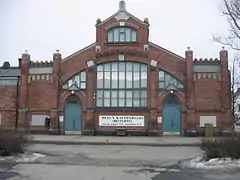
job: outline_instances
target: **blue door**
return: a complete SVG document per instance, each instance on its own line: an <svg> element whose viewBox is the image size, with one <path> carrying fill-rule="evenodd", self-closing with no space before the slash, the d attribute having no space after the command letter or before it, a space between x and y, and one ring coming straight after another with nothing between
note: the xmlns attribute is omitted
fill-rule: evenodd
<svg viewBox="0 0 240 180"><path fill-rule="evenodd" d="M172 133L176 133L180 134L181 130L181 112L179 103L177 98L173 96L169 97L168 97L164 103L163 108L163 133L172 134Z"/></svg>
<svg viewBox="0 0 240 180"><path fill-rule="evenodd" d="M79 103L75 101L75 103L73 102L68 102L65 107L65 115L64 119L65 125L64 123L65 131L80 131L81 129L82 121L81 116L82 118L82 112L81 107Z"/></svg>

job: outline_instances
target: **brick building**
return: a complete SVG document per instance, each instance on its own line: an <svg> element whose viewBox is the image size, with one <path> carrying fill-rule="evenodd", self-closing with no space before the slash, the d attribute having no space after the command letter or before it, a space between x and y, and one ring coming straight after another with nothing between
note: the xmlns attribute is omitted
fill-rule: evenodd
<svg viewBox="0 0 240 180"><path fill-rule="evenodd" d="M231 103L230 84L230 74L228 68L228 52L222 48L219 54L219 59L194 59L192 50L188 48L185 53L185 58L177 55L149 41L149 22L147 18L142 21L126 11L126 5L124 1L119 1L119 9L114 15L103 21L98 19L96 25L96 42L69 56L62 59L60 52L56 51L53 55L53 60L49 62L36 62L32 61L28 52L23 53L19 61L19 67L12 67L6 62L0 70L0 109L1 127L10 128L37 130L46 130L45 121L46 116L51 117L50 131L57 132L60 128L66 133L114 132L124 129L130 132L135 132L183 135L185 131L190 130L198 131L207 123L212 123L218 130L227 131L232 131L232 119L229 107Z"/></svg>

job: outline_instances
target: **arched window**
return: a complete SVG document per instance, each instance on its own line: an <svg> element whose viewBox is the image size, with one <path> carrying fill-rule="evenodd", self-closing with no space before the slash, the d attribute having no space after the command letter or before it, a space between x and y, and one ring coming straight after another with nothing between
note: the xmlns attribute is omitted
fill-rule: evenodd
<svg viewBox="0 0 240 180"><path fill-rule="evenodd" d="M165 89L172 84L174 86L178 89L182 91L183 91L184 87L184 85L178 80L174 77L168 73L164 71L159 69L159 88L161 89Z"/></svg>
<svg viewBox="0 0 240 180"><path fill-rule="evenodd" d="M147 107L147 65L139 63L127 62L110 62L112 63L107 63L100 65L98 65L97 70L97 107Z"/></svg>
<svg viewBox="0 0 240 180"><path fill-rule="evenodd" d="M137 34L136 30L132 29L134 28L126 27L117 27L110 29L108 32L108 42L111 43L119 43L132 42L136 42L137 40Z"/></svg>
<svg viewBox="0 0 240 180"><path fill-rule="evenodd" d="M62 89L66 89L71 90L69 89L74 88L74 90L85 89L86 89L86 71L85 70L78 73L65 82L62 86Z"/></svg>

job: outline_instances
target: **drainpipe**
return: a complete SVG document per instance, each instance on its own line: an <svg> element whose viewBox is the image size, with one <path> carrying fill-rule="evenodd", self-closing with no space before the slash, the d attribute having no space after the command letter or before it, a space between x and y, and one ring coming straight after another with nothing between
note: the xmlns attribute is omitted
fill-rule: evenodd
<svg viewBox="0 0 240 180"><path fill-rule="evenodd" d="M20 76L17 77L16 93L16 117L15 126L15 130L17 130L18 126L19 113L18 108L19 110L19 88L20 80Z"/></svg>

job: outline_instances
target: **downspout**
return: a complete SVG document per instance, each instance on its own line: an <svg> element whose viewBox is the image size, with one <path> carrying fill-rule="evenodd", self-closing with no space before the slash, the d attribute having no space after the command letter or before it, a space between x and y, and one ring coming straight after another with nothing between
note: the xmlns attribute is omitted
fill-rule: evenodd
<svg viewBox="0 0 240 180"><path fill-rule="evenodd" d="M18 128L18 124L19 114L18 108L19 110L19 88L20 80L20 76L18 76L17 78L17 82L16 89L17 87L16 92L16 117L15 126L15 130L19 129Z"/></svg>
<svg viewBox="0 0 240 180"><path fill-rule="evenodd" d="M58 87L57 92L57 103L58 117L58 133L60 136L62 129L60 131L60 127L59 112L59 105L60 91L61 90L60 87L61 87L60 84L60 79L59 81L60 77L59 79L59 73L57 78L58 84L58 85L57 89Z"/></svg>

